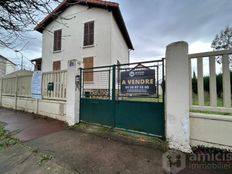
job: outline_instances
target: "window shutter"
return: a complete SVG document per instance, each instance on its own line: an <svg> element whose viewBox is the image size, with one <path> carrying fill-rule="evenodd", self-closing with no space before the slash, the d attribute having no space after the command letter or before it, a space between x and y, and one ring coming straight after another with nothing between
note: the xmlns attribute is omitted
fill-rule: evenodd
<svg viewBox="0 0 232 174"><path fill-rule="evenodd" d="M93 71L92 69L88 69L84 71L84 81L87 82L92 82L93 80ZM84 67L85 68L93 68L93 57L88 57L83 59Z"/></svg>
<svg viewBox="0 0 232 174"><path fill-rule="evenodd" d="M61 68L61 62L60 61L56 61L54 62L53 63L53 71L59 71Z"/></svg>
<svg viewBox="0 0 232 174"><path fill-rule="evenodd" d="M88 23L85 23L84 28L84 46L87 46L88 44Z"/></svg>
<svg viewBox="0 0 232 174"><path fill-rule="evenodd" d="M93 21L89 23L89 45L93 45L94 43L94 22Z"/></svg>
<svg viewBox="0 0 232 174"><path fill-rule="evenodd" d="M53 49L54 51L58 51L61 50L61 46L62 36L62 30L61 29L59 30L54 31L54 45Z"/></svg>
<svg viewBox="0 0 232 174"><path fill-rule="evenodd" d="M92 22L88 22L84 24L84 46L93 45L94 43L94 21L90 21Z"/></svg>

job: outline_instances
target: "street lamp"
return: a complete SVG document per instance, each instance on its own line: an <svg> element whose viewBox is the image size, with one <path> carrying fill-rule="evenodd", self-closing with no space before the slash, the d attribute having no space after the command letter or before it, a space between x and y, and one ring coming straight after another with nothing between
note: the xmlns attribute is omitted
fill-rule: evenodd
<svg viewBox="0 0 232 174"><path fill-rule="evenodd" d="M17 53L20 53L21 55L21 70L23 70L23 54L18 50L13 50Z"/></svg>

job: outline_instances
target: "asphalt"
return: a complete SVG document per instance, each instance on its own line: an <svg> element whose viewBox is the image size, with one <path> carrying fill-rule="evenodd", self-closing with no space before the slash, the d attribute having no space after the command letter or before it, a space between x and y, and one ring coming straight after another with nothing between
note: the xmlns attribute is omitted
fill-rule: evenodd
<svg viewBox="0 0 232 174"><path fill-rule="evenodd" d="M159 148L148 146L144 143L144 139L139 138L135 141L129 140L127 141L108 134L102 133L101 134L87 131L84 128L80 129L68 129L63 122L51 119L45 119L35 115L22 112L18 112L6 109L0 108L0 122L5 125L6 129L17 134L15 135L24 143L9 148L0 152L0 173L20 174L29 173L33 174L36 173L57 173L100 174L163 174L162 159L163 151ZM196 170L186 168L179 174L218 174L216 173L230 174L232 171L194 169ZM54 157L42 166L38 166L38 161L41 157L41 155L32 155L34 151L44 154L52 155L50 156ZM31 148L25 148L24 145Z"/></svg>

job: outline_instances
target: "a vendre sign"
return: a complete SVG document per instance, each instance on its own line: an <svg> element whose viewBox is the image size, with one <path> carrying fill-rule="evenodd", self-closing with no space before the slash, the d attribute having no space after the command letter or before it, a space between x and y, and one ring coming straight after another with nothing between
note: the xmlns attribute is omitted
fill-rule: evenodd
<svg viewBox="0 0 232 174"><path fill-rule="evenodd" d="M121 94L133 94L150 95L154 95L157 93L155 77L155 69L143 68L141 69L133 69L129 71L123 71L120 73L121 89Z"/></svg>

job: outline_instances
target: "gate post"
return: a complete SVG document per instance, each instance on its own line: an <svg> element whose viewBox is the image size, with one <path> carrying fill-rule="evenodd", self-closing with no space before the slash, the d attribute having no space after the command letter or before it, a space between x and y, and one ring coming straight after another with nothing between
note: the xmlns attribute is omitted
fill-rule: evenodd
<svg viewBox="0 0 232 174"><path fill-rule="evenodd" d="M180 42L175 42L168 45L166 49L166 105L165 103L166 109L166 137L168 142L169 148L179 150L185 152L191 152L190 141L190 133L189 126L190 128L189 117L189 107L190 109L189 102L189 71L188 48L188 44L183 41L178 41Z"/></svg>
<svg viewBox="0 0 232 174"><path fill-rule="evenodd" d="M77 123L79 123L79 88L77 88L76 80L76 76L78 75L77 71L76 60L70 60L68 61L67 76L67 86L66 111L66 122L67 122L69 126L71 126Z"/></svg>

